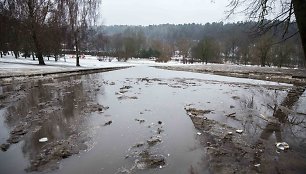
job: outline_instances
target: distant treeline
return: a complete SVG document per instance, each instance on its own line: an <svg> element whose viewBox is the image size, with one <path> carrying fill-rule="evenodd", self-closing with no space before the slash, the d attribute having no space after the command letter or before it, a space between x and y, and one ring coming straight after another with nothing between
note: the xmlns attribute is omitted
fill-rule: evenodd
<svg viewBox="0 0 306 174"><path fill-rule="evenodd" d="M85 25L75 32L72 32L71 25L60 21L56 16L48 18L45 23L39 25L35 23L35 29L39 43L35 44L32 32L28 29L31 29L31 23L8 15L6 11L0 11L0 50L1 56L8 51L13 51L16 58L22 55L26 57L32 55L33 59L38 46L43 56L52 56L57 57L64 53L74 53L77 45L80 54L85 53L100 56L111 56L124 61L132 57L145 58L149 58L153 57L160 61L168 62L172 56L182 57L184 63L202 62L205 63L223 63L248 64L266 66L271 66L304 67L305 63L300 39L296 33L297 29L296 23L291 23L286 31L284 26L280 25L264 33L258 33L257 22L218 23L196 24L168 24L144 26L128 26L124 25L112 26L103 26L91 27ZM77 37L74 36L77 32Z"/></svg>
<svg viewBox="0 0 306 174"><path fill-rule="evenodd" d="M249 22L225 23L189 24L178 24L180 25L169 24L142 26L129 26L125 25L105 26L96 27L95 31L103 35L105 42L101 51L108 52L120 57L156 57L157 54L160 59L166 61L178 51L186 63L195 61L219 63L229 62L237 64L251 64L265 66L274 66L303 67L305 62L300 39L297 33L297 27L295 23L291 23L287 30L285 30L286 27L281 25L273 28L266 32L258 32L257 23L250 21Z"/></svg>

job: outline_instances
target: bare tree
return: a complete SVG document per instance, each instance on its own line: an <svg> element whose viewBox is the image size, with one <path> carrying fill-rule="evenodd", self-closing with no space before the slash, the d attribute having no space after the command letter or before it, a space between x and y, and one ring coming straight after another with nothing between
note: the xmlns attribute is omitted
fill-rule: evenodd
<svg viewBox="0 0 306 174"><path fill-rule="evenodd" d="M247 38L242 36L242 38L239 44L238 49L238 55L240 60L240 64L241 63L245 65L247 65L249 63L250 55L250 47L251 43L250 39Z"/></svg>
<svg viewBox="0 0 306 174"><path fill-rule="evenodd" d="M171 60L171 56L173 52L173 46L165 41L157 40L153 40L152 43L152 47L154 50L158 50L159 54L160 53L158 58L155 60L158 62L167 62Z"/></svg>
<svg viewBox="0 0 306 174"><path fill-rule="evenodd" d="M33 40L33 44L35 48L36 56L38 59L40 65L46 65L43 58L43 54L42 37L43 39L42 31L45 24L48 19L56 10L56 4L61 1L49 0L11 0L9 1L3 0L0 1L1 9L5 9L8 13L7 14L10 19L11 19L12 23L12 28L13 32L18 34L20 30L20 26L25 27L21 29L23 30L24 35L30 32L31 39ZM11 38L15 40L11 46L12 48L16 48L14 49L15 55L17 55L17 51L21 49L18 45L23 41L19 37L15 33Z"/></svg>
<svg viewBox="0 0 306 174"><path fill-rule="evenodd" d="M260 65L263 67L267 65L267 63L270 67L270 62L269 62L271 58L271 51L273 39L272 41L272 35L271 37L268 33L260 37L257 41L254 46L254 55L252 56L255 56L260 59Z"/></svg>
<svg viewBox="0 0 306 174"><path fill-rule="evenodd" d="M183 58L183 64L186 64L187 63L187 59L185 59L189 56L189 52L191 48L191 41L186 39L187 38L180 38L182 39L178 39L176 42L176 46L180 52L180 54Z"/></svg>
<svg viewBox="0 0 306 174"><path fill-rule="evenodd" d="M98 15L97 13L99 5L101 0L65 0L65 2L67 6L66 13L68 21L72 34L73 37L76 54L76 66L80 66L79 59L80 52L80 47L82 40L82 36L84 36L85 30L90 26L96 23L96 19Z"/></svg>
<svg viewBox="0 0 306 174"><path fill-rule="evenodd" d="M229 5L231 8L229 11L229 16L235 13L242 7L246 7L239 11L241 12L246 13L250 19L255 19L259 21L259 26L260 32L285 23L285 28L283 38L287 33L289 25L292 21L296 20L298 27L301 39L304 52L304 56L306 53L306 1L304 0L231 0ZM273 19L268 21L265 19ZM290 37L292 36L287 36ZM306 56L305 57L306 60Z"/></svg>
<svg viewBox="0 0 306 174"><path fill-rule="evenodd" d="M15 56L16 60L19 56L20 43L20 36L21 26L19 22L18 23L18 19L21 15L21 11L20 11L17 6L17 2L14 0L10 1L0 0L0 4L1 22L0 20L1 28L0 26L1 38L0 44L1 48L0 49L5 50L5 47L9 47L13 52Z"/></svg>
<svg viewBox="0 0 306 174"><path fill-rule="evenodd" d="M209 62L219 63L220 62L219 57L220 49L218 43L212 38L206 38L202 40L194 47L193 52L193 56L199 59L204 63L204 62L207 64Z"/></svg>
<svg viewBox="0 0 306 174"><path fill-rule="evenodd" d="M42 44L40 40L40 38L39 33L41 28L45 21L47 16L50 11L51 5L51 1L37 0L27 0L25 4L20 4L21 6L25 5L24 8L25 6L24 12L27 13L23 15L27 18L27 19L33 41L36 48L36 56L38 59L40 65L45 65L42 53Z"/></svg>
<svg viewBox="0 0 306 174"><path fill-rule="evenodd" d="M272 60L274 65L280 67L284 66L284 65L288 67L291 65L291 60L293 56L292 55L294 51L293 49L294 49L292 45L294 44L290 43L286 42L287 43L281 43L274 46L273 47L272 49L273 53L273 60Z"/></svg>

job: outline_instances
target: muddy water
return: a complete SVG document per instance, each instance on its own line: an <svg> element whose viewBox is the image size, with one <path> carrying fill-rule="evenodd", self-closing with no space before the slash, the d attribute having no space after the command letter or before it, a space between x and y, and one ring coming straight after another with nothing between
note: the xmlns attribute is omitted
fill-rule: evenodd
<svg viewBox="0 0 306 174"><path fill-rule="evenodd" d="M243 129L248 136L247 141L251 144L257 143L258 139L265 139L272 148L277 140L277 136L272 136L275 131L267 126L275 111L274 107L282 104L293 87L289 85L263 81L184 72L179 72L163 70L142 66L116 71L96 74L39 81L23 84L18 83L2 85L0 92L1 96L0 123L0 144L11 142L8 150L4 152L0 151L0 173L24 173L33 171L57 173L183 173L211 173L209 166L209 161L206 150L200 142L198 133L184 108L196 108L204 110L210 110L206 117L237 129ZM277 135L281 134L282 141L287 141L294 151L301 154L300 159L305 159L305 130L306 96L303 92L288 110L289 119L293 122L281 124L282 128ZM38 139L47 137L49 141L42 143ZM269 154L272 158L277 157L278 153ZM55 149L61 149L58 153Z"/></svg>

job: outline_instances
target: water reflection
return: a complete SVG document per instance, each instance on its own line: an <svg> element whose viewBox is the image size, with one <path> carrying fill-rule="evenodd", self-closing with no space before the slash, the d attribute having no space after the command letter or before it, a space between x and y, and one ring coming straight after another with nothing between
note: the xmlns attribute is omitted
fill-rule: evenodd
<svg viewBox="0 0 306 174"><path fill-rule="evenodd" d="M261 139L265 139L266 140L274 133L275 133L276 141L278 142L282 142L281 127L282 124L290 123L288 124L296 126L303 123L305 122L303 122L296 123L291 121L289 116L290 112L299 99L303 94L305 90L305 88L293 88L288 92L287 96L279 106L275 106L273 109L274 113L273 112L273 117L277 119L269 121L267 125L262 132L260 136Z"/></svg>
<svg viewBox="0 0 306 174"><path fill-rule="evenodd" d="M272 117L268 119L264 118L267 122L266 126L263 129L256 144L259 150L256 153L254 157L254 162L257 164L262 164L262 168L257 168L257 170L267 173L282 173L301 172L303 173L306 169L306 162L303 156L305 153L305 149L297 147L305 146L305 143L301 142L306 138L304 133L299 133L295 134L294 129L302 129L305 133L305 124L304 119L298 118L296 110L299 100L304 93L306 88L297 87L290 89L287 95L279 105L274 104L276 105L272 108L270 105L269 107L273 112ZM276 142L287 142L290 146L290 150L285 153L281 150L274 146ZM270 143L269 139L273 139L272 143ZM274 134L275 138L272 137Z"/></svg>
<svg viewBox="0 0 306 174"><path fill-rule="evenodd" d="M75 76L71 77L55 79L55 80L40 81L14 86L13 85L2 88L5 92L10 92L15 91L18 101L7 107L4 115L6 124L12 131L7 141L13 143L23 142L22 151L24 155L30 162L28 169L29 171L36 170L44 170L45 165L50 165L47 167L57 167L56 162L65 155L70 155L85 148L85 144L90 138L86 128L84 128L86 124L86 119L85 115L89 115L88 108L88 103L92 103L95 99L98 87L102 92L104 89L102 85L97 86L97 82L87 76ZM3 172L12 170L6 168L5 162L0 164L0 167ZM39 138L48 137L48 143L40 143ZM57 148L63 151L54 151ZM69 146L64 143L72 144ZM5 160L0 158L1 162Z"/></svg>
<svg viewBox="0 0 306 174"><path fill-rule="evenodd" d="M22 173L24 168L31 170L41 170L58 167L47 161L62 159L83 148L91 138L91 131L93 127L98 127L93 137L96 144L92 149L81 155L62 161L63 167L53 173L114 173L121 168L132 168L139 156L133 156L134 152L128 150L138 142L145 142L157 134L161 136L162 142L155 145L151 150L152 154L162 154L166 159L166 164L163 169L156 168L149 170L136 170L135 173L210 173L208 160L204 149L199 141L200 137L183 108L187 105L213 111L206 117L236 128L244 127L245 135L250 137L252 144L256 144L269 153L256 156L254 161L263 164L265 160L275 156L275 142L271 135L275 134L284 141L292 141L306 137L299 132L297 138L292 138L290 131L297 132L296 126L287 126L288 120L296 124L301 120L292 118L294 114L288 114L286 122L280 122L277 117L266 117L276 114L277 110L287 108L288 113L295 109L298 102L292 100L292 106L283 104L289 96L285 90L277 90L252 85L210 80L216 76L179 72L173 72L144 67L133 68L102 74L66 78L46 81L34 82L30 84L16 84L15 88L6 86L3 91L16 92L14 102L7 108L6 122L10 129L18 133L23 141L12 147L5 154L7 158L0 155L0 167L4 173ZM11 158L16 158L10 150L17 146L21 146L23 153L30 161L26 166L18 165L16 170L5 166L12 163ZM85 116L94 110L92 106L96 101L103 102L110 108L104 113L93 113L89 119ZM37 141L46 136L49 140L47 144L42 144ZM17 127L25 127L28 131L24 134L18 131ZM144 119L143 124L139 123L134 119ZM108 126L104 126L110 119L113 123ZM225 116L235 112L235 117ZM297 148L301 143L297 143L291 147ZM119 99L121 95L128 96L127 98ZM141 153L140 148L131 148ZM268 165L273 160L266 160ZM158 128L164 130L158 133ZM160 128L159 121L163 123ZM12 140L19 142L18 138ZM135 99L129 99L135 95ZM19 161L13 164L21 164ZM254 156L250 155L251 161ZM58 152L53 149L60 149ZM297 96L302 95L298 92Z"/></svg>

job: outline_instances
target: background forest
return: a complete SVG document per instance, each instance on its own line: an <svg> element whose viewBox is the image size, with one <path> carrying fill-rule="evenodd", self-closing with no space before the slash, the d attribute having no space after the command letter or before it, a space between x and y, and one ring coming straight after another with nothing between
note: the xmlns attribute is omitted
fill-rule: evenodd
<svg viewBox="0 0 306 174"><path fill-rule="evenodd" d="M304 67L305 63L300 38L296 33L297 27L295 23L291 23L285 34L281 26L276 27L264 33L259 35L257 31L256 22L221 23L191 24L167 24L143 26L131 26L123 25L107 26L85 27L79 34L79 49L82 54L88 54L100 56L108 56L115 57L120 61L125 61L131 58L154 58L158 61L166 62L175 57L185 63L201 62L206 63L232 63L236 64L287 67ZM43 55L53 57L57 60L60 55L69 53L73 54L75 50L74 38L69 25L61 25L51 18L50 21L39 27L38 37L40 41ZM0 45L1 55L9 51L13 51L17 59L19 56L35 58L34 52L34 44L24 28L25 23L20 22L3 15L1 17L2 26L0 32L1 36Z"/></svg>

